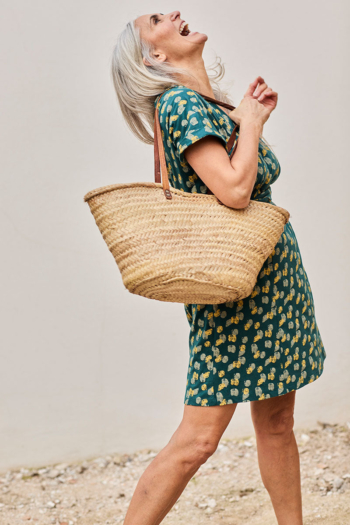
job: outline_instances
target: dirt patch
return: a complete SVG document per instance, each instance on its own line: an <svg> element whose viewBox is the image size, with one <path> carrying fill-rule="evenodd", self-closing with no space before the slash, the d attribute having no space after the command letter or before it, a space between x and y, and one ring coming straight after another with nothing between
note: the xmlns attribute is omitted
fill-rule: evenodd
<svg viewBox="0 0 350 525"><path fill-rule="evenodd" d="M62 525L73 525L122 524L129 503L139 478L158 451L146 449L131 455L110 455L78 463L54 465L38 469L22 469L9 471L0 477L0 521L2 525L17 525L27 523ZM269 525L277 523L268 494L262 483L258 466L255 437L248 437L243 439L222 439L217 450L192 478L179 499L162 523L166 525L192 524L251 525ZM319 423L317 428L295 431L299 448L301 465L304 525L350 525L350 424L338 425Z"/></svg>

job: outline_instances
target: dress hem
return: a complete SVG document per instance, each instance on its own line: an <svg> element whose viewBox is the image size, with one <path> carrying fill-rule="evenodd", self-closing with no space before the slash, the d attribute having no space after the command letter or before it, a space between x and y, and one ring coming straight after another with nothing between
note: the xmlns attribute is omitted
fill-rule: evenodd
<svg viewBox="0 0 350 525"><path fill-rule="evenodd" d="M318 376L313 380L305 383L301 383L298 387L287 390L285 387L283 393L274 392L270 390L266 389L262 393L260 397L257 397L248 399L234 401L230 398L225 402L220 402L203 404L199 404L195 402L195 396L188 399L192 402L186 402L187 397L184 401L184 405L201 407L218 406L223 406L231 404L237 404L269 399L276 397L280 397L290 392L300 390L301 388L313 383L319 379L322 375L324 371L324 367L323 364L328 354L324 354L322 366L322 369ZM271 394L268 398L264 397L266 394Z"/></svg>

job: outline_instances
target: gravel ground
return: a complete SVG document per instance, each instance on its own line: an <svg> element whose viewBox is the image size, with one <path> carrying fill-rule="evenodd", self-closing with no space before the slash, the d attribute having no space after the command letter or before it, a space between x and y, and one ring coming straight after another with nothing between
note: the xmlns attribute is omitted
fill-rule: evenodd
<svg viewBox="0 0 350 525"><path fill-rule="evenodd" d="M14 525L26 523L65 525L122 524L129 503L139 478L158 451L146 449L131 455L110 455L72 464L61 464L48 466L38 469L24 469L12 470L0 475L0 525ZM222 439L217 450L192 478L179 499L162 523L166 525L190 524L255 525L271 525L277 523L268 494L262 483L258 467L255 437L248 437L243 439ZM350 423L341 425L319 422L317 428L306 429L295 431L300 453L302 481L304 524L350 525Z"/></svg>

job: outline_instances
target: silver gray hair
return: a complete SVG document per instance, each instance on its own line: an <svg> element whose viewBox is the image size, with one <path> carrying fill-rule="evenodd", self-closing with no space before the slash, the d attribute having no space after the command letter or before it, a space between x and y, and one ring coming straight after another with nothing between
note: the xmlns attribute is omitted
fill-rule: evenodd
<svg viewBox="0 0 350 525"><path fill-rule="evenodd" d="M118 37L112 53L111 66L111 73L114 86L121 111L130 130L144 143L153 144L154 114L155 110L154 103L156 97L167 89L179 84L178 78L187 77L196 82L198 81L189 70L172 66L168 61L160 62L153 57L154 46L141 38L140 30L135 24L135 19L128 22L125 28ZM209 80L216 99L233 105L228 93L218 84L225 74L225 67L217 55L215 63L207 69ZM143 58L146 58L150 66L144 65Z"/></svg>

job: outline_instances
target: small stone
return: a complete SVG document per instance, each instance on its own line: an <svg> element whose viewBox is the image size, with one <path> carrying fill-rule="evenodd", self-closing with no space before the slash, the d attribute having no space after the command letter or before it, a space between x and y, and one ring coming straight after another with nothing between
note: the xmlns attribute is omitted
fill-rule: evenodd
<svg viewBox="0 0 350 525"><path fill-rule="evenodd" d="M323 479L327 482L332 482L335 478L334 474L330 473L332 472L327 473L327 472L323 474Z"/></svg>
<svg viewBox="0 0 350 525"><path fill-rule="evenodd" d="M62 471L66 470L69 466L68 464L64 463L60 464L59 464L55 466L56 469L60 471Z"/></svg>
<svg viewBox="0 0 350 525"><path fill-rule="evenodd" d="M216 500L213 498L212 498L207 501L207 505L211 508L214 508L216 505Z"/></svg>
<svg viewBox="0 0 350 525"><path fill-rule="evenodd" d="M340 489L342 486L344 482L344 480L342 478L338 477L333 480L333 485L336 490Z"/></svg>
<svg viewBox="0 0 350 525"><path fill-rule="evenodd" d="M56 507L56 505L53 501L49 501L46 505L47 508L51 508L51 509Z"/></svg>
<svg viewBox="0 0 350 525"><path fill-rule="evenodd" d="M346 479L345 481L339 490L339 493L344 493L348 488L350 484L349 483Z"/></svg>
<svg viewBox="0 0 350 525"><path fill-rule="evenodd" d="M115 455L113 458L113 460L114 464L119 465L121 465L123 463L122 456L120 455Z"/></svg>
<svg viewBox="0 0 350 525"><path fill-rule="evenodd" d="M301 439L303 443L307 443L310 439L310 437L306 434L301 434Z"/></svg>
<svg viewBox="0 0 350 525"><path fill-rule="evenodd" d="M105 468L109 465L109 461L104 458L98 458L94 460L94 463L97 464L100 469L104 469Z"/></svg>
<svg viewBox="0 0 350 525"><path fill-rule="evenodd" d="M37 470L33 470L31 471L27 471L27 473L23 473L22 475L22 479L28 479L37 476L39 476L39 472Z"/></svg>
<svg viewBox="0 0 350 525"><path fill-rule="evenodd" d="M87 470L85 466L83 465L79 465L75 468L75 472L78 474L82 474L85 470Z"/></svg>
<svg viewBox="0 0 350 525"><path fill-rule="evenodd" d="M50 469L48 473L47 471L47 477L49 477L51 479L57 478L60 474L60 472L56 469L51 469L51 471Z"/></svg>

